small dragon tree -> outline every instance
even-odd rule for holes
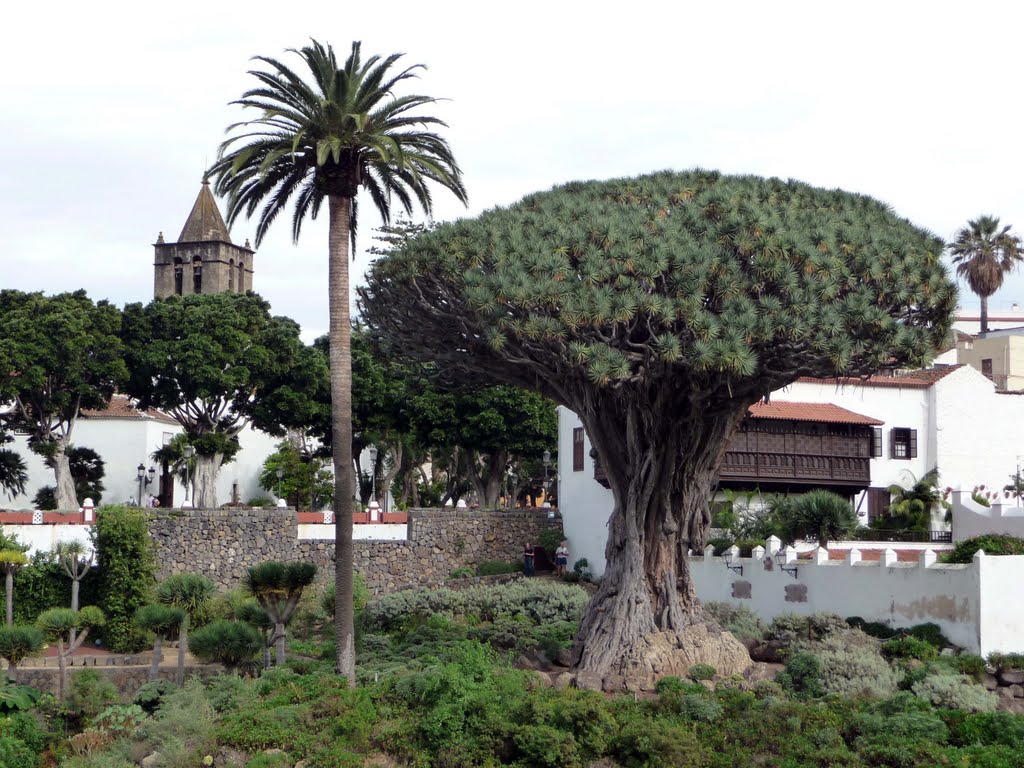
[[[252,660],[260,649],[261,643],[257,630],[245,622],[219,619],[197,630],[193,635],[192,648],[194,655],[203,660],[222,663],[231,671]]]
[[[705,545],[710,521],[709,503],[725,448],[750,405],[803,376],[867,376],[882,368],[924,364],[947,335],[958,295],[942,264],[943,242],[866,196],[781,180],[694,170],[599,182],[574,182],[477,217],[443,225],[376,261],[360,294],[363,321],[394,353],[539,391],[578,414],[603,465],[613,497],[603,581],[581,622],[573,652],[578,684],[620,689],[627,681],[648,688],[658,675],[683,674],[697,661],[734,673],[750,663],[742,648],[703,613],[694,591],[686,553]]]
[[[49,641],[57,641],[59,674],[59,699],[63,700],[66,686],[66,660],[83,644],[91,629],[105,625],[105,617],[102,611],[95,606],[87,606],[76,612],[66,608],[55,608],[45,611],[37,618],[36,626]],[[77,631],[76,641],[70,642],[71,631]]]
[[[275,626],[273,621],[256,599],[248,598],[239,604],[234,611],[235,618],[255,628],[259,633],[263,646],[263,665],[265,669],[271,667],[271,658],[270,649],[273,644],[273,632]]]
[[[215,591],[215,585],[206,577],[196,574],[185,573],[169,576],[158,585],[156,594],[159,603],[181,609],[184,615],[179,627],[178,658],[176,681],[179,685],[184,685],[185,659],[188,648],[188,630],[190,619],[207,606]]]
[[[274,636],[276,665],[284,664],[286,656],[286,636],[287,626],[293,618],[304,588],[314,581],[317,570],[316,564],[305,562],[289,562],[268,561],[248,569],[244,581],[245,588],[255,598],[274,624]]]
[[[5,576],[6,606],[6,626],[13,626],[13,602],[14,574],[29,562],[24,552],[19,549],[5,549],[0,551],[0,568]]]
[[[71,609],[76,612],[79,608],[79,600],[80,584],[93,565],[94,553],[83,542],[76,540],[57,542],[53,548],[53,553],[61,567],[72,581],[71,592]],[[75,641],[75,633],[72,631],[71,642]]]
[[[152,604],[138,608],[133,621],[142,629],[151,632],[155,635],[152,660],[149,675],[149,681],[156,680],[159,674],[159,668],[162,661],[162,648],[163,640],[173,635],[184,623],[186,616],[184,610],[176,606],[157,604]]]
[[[2,626],[0,630],[0,658],[5,659],[8,663],[7,675],[10,681],[17,682],[17,666],[24,660],[38,654],[43,650],[44,638],[39,629],[29,626]]]

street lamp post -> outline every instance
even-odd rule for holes
[[[138,495],[138,506],[143,508],[143,494],[144,488],[148,487],[153,482],[156,470],[151,466],[147,472],[144,464],[140,463],[137,467]]]
[[[190,483],[189,481],[190,465],[191,460],[194,455],[194,448],[190,445],[186,445],[183,452],[185,460],[185,497],[182,506],[184,509],[192,506],[189,500],[189,493]]]

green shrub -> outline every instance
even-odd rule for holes
[[[107,620],[104,636],[109,649],[116,652],[137,652],[148,646],[148,636],[132,621],[136,611],[151,601],[156,569],[146,517],[142,510],[123,506],[105,506],[98,509],[95,528],[96,546],[101,566],[98,570],[98,595]]]
[[[97,715],[93,722],[93,726],[96,730],[110,734],[114,738],[129,738],[135,735],[147,715],[139,705],[131,704],[129,705],[115,705],[107,708]]]
[[[989,534],[968,539],[957,543],[951,551],[942,556],[942,561],[948,563],[970,564],[977,550],[983,550],[986,555],[1017,555],[1024,554],[1024,539],[1004,534]]]
[[[275,504],[274,500],[266,496],[251,497],[246,503],[246,506],[251,507],[274,507]]]
[[[900,676],[878,652],[877,642],[854,630],[841,635],[828,636],[814,645],[813,650],[821,665],[821,686],[826,695],[850,696],[867,694],[877,697],[884,697],[893,694],[897,689]]]
[[[799,652],[790,656],[786,662],[784,671],[777,675],[776,681],[782,688],[790,690],[798,695],[806,697],[814,697],[821,696],[824,692],[821,681],[822,673],[822,665],[817,656],[806,652]]]
[[[160,706],[165,696],[178,688],[173,682],[166,680],[155,680],[142,685],[136,692],[131,702],[141,707],[148,714],[153,714]]]
[[[477,568],[477,575],[482,576],[489,576],[516,573],[522,571],[522,564],[497,560],[482,562]]]
[[[457,579],[471,577],[476,574],[472,568],[463,566],[455,569],[449,574],[449,578],[453,579]]]
[[[75,720],[86,723],[90,722],[101,712],[119,701],[119,695],[117,689],[113,683],[94,669],[85,669],[74,673],[71,677],[68,693],[63,706],[64,710]]]
[[[287,753],[281,752],[272,754],[260,754],[255,756],[246,763],[246,768],[291,768],[293,761]]]
[[[939,649],[952,645],[949,640],[945,637],[940,628],[937,624],[929,622],[912,626],[906,631],[910,636],[926,642],[934,646]]]
[[[852,628],[861,630],[866,635],[879,639],[886,640],[898,636],[900,632],[881,622],[866,622],[860,617],[853,616],[846,619],[848,625]]]
[[[713,678],[717,675],[717,671],[713,666],[706,664],[697,664],[690,667],[688,671],[688,676],[691,680],[696,681],[709,680]]]
[[[975,680],[975,682],[980,682],[985,671],[985,661],[979,656],[968,654],[961,654],[953,656],[946,656],[939,658],[942,662],[952,667],[957,672],[968,676]]]
[[[572,734],[544,724],[537,725],[524,725],[516,728],[513,734],[513,741],[523,764],[543,768],[576,768],[582,765],[576,740]]]
[[[538,544],[552,557],[562,541],[566,538],[561,529],[555,528],[546,528],[539,533],[537,537]]]
[[[997,698],[983,687],[972,682],[967,677],[960,675],[940,675],[929,676],[912,686],[913,693],[937,707],[962,710],[970,712],[992,712],[996,710]]]
[[[914,659],[922,661],[929,661],[935,659],[938,655],[936,647],[930,643],[909,635],[888,640],[881,645],[881,652],[888,659]]]
[[[589,562],[587,558],[578,558],[573,565],[573,571],[574,575],[578,576],[579,580],[585,581],[589,581],[592,579],[592,575]]]
[[[781,614],[772,621],[765,634],[765,639],[780,641],[789,644],[800,641],[812,641],[821,639],[832,634],[840,634],[849,630],[849,626],[845,619],[835,614],[820,612],[805,616],[791,613]]]
[[[765,626],[758,616],[745,605],[736,605],[725,602],[709,602],[704,604],[704,609],[724,628],[740,641],[759,641],[765,636]]]
[[[780,683],[770,680],[761,680],[754,683],[751,689],[756,698],[761,699],[776,698],[784,695],[784,690]]]
[[[1002,745],[1020,750],[1024,742],[1024,717],[1004,712],[968,713],[961,710],[944,714],[950,733],[950,742],[957,746],[981,746]]]
[[[30,747],[20,740],[12,737],[0,735],[0,766],[7,768],[34,768],[40,764],[40,757],[33,753]]]
[[[713,547],[713,553],[715,557],[720,557],[724,551],[732,547],[734,543],[733,538],[715,538],[709,539],[708,544]]]
[[[613,742],[613,755],[626,768],[688,768],[707,765],[707,761],[702,747],[691,728],[664,720],[631,720],[623,726]]]
[[[17,740],[23,743],[35,754],[41,754],[49,741],[49,735],[42,727],[38,718],[27,712],[16,712],[5,716],[0,716],[0,738],[8,738]]]
[[[659,695],[675,694],[698,693],[706,692],[704,686],[683,679],[676,676],[666,676],[656,681],[655,690]]]
[[[151,751],[159,752],[163,759],[163,765],[175,768],[192,768],[199,765],[196,755],[211,754],[215,750],[214,733],[214,710],[202,684],[197,680],[191,680],[183,687],[168,693],[154,716],[146,720],[142,726],[144,739],[152,745]],[[222,676],[223,680],[240,681],[232,676]],[[214,677],[211,684],[219,679]]]
[[[1000,653],[994,652],[989,655],[987,660],[990,665],[994,667],[1011,670],[1024,670],[1024,654],[1018,653]]]
[[[234,669],[253,659],[262,649],[263,645],[257,629],[246,623],[219,619],[195,631],[189,638],[189,649],[196,657],[206,661],[220,662],[230,669]]]

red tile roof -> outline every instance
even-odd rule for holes
[[[801,377],[797,382],[804,383],[821,383],[842,386],[891,387],[914,389],[925,389],[929,388],[942,379],[964,365],[955,364],[898,373],[891,375],[877,374],[869,378],[839,377],[825,378]]]
[[[106,408],[101,410],[83,409],[81,415],[86,418],[93,419],[155,420],[171,423],[177,423],[175,419],[167,413],[155,408],[150,408],[143,411],[136,407],[126,395],[114,394]]]
[[[768,403],[760,402],[749,407],[749,418],[760,419],[791,420],[838,424],[883,425],[883,421],[856,413],[833,404],[784,401],[772,401]]]

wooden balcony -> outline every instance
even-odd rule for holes
[[[789,453],[736,451],[728,450],[719,469],[720,482],[724,485],[735,483],[806,485],[832,485],[845,487],[870,485],[870,458]]]

